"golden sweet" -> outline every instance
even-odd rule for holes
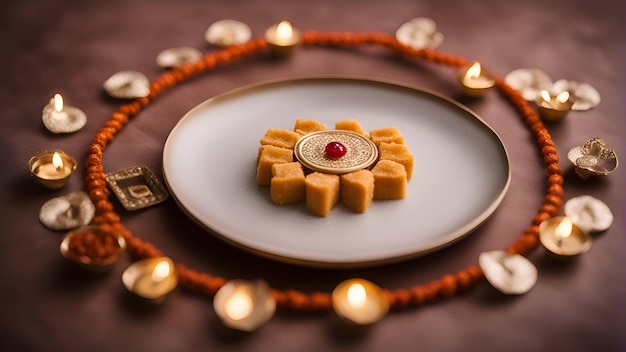
[[[372,170],[372,173],[374,177],[374,199],[379,200],[389,200],[402,199],[406,197],[407,181],[407,174],[403,165],[399,163],[389,160],[380,160]]]
[[[315,172],[314,173],[307,175],[305,181],[306,205],[308,210],[317,215],[324,217],[328,215],[339,199],[339,195],[340,179],[338,175],[332,174],[326,174]]]
[[[271,188],[270,190],[272,202],[278,205],[283,205],[299,203],[305,200],[305,177],[301,163],[295,162],[290,163],[277,163],[272,166],[272,172],[273,176],[271,180]]]
[[[374,177],[371,171],[367,170],[361,170],[350,173],[341,176],[341,185],[340,198],[342,203],[352,209],[360,213],[364,213],[372,203],[374,192]]]

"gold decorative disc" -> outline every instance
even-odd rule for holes
[[[336,174],[342,174],[368,168],[374,164],[378,158],[378,150],[376,146],[369,138],[354,132],[339,130],[329,130],[310,133],[299,139],[294,148],[294,153],[297,159],[306,167],[314,171]],[[342,144],[346,150],[345,155],[338,158],[333,158],[327,155],[325,150],[327,145],[333,142],[337,142]]]

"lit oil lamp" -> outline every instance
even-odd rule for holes
[[[541,223],[539,228],[540,232],[539,239],[543,246],[550,252],[561,257],[571,257],[579,255],[587,251],[591,248],[592,240],[589,234],[572,222],[570,218],[566,216],[552,218]]]
[[[333,308],[339,317],[350,323],[358,325],[366,325],[374,323],[381,319],[389,311],[389,304],[388,299],[385,293],[380,287],[369,281],[362,279],[350,279],[339,284],[332,292],[332,304]]]
[[[122,274],[122,282],[127,289],[138,296],[157,303],[163,300],[165,296],[177,287],[177,277],[174,264],[170,258],[163,257],[144,259],[136,262],[129,266]]]
[[[251,281],[241,280],[231,280],[221,287],[215,295],[213,304],[215,312],[225,325],[233,329],[244,331],[254,331],[267,322],[274,314],[276,307],[276,303],[269,293],[269,286],[262,280]]]
[[[481,97],[490,89],[495,85],[495,79],[492,74],[482,68],[479,62],[474,62],[474,63],[463,68],[458,73],[458,81],[462,91],[465,95],[473,97]]]
[[[295,49],[299,44],[301,40],[301,33],[295,28],[292,25],[289,21],[283,21],[269,28],[265,33],[265,38],[274,54],[283,57],[292,54]]]
[[[568,91],[563,91],[555,95],[550,93],[548,90],[541,90],[537,96],[536,103],[539,114],[546,122],[554,122],[562,120],[572,108],[574,102]]]
[[[85,125],[87,120],[86,115],[83,111],[75,107],[68,106],[64,106],[64,102],[62,96],[59,94],[55,94],[48,104],[43,108],[42,119],[44,125],[50,132],[57,133],[69,133],[74,132],[80,129]]]
[[[44,186],[51,189],[57,189],[63,187],[67,182],[78,165],[74,158],[60,150],[54,150],[52,151],[43,151],[32,157],[28,163],[28,168],[31,174]]]

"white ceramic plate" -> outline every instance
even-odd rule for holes
[[[504,146],[495,132],[470,110],[448,99],[409,87],[384,82],[349,78],[321,77],[272,82],[242,88],[208,100],[188,112],[172,130],[164,147],[163,168],[167,185],[180,206],[194,219],[220,237],[255,253],[283,261],[312,266],[345,267],[382,264],[418,256],[450,244],[475,229],[494,212],[504,196],[510,181],[509,160]],[[268,188],[257,186],[255,179],[259,141],[269,127],[292,129],[297,118],[318,120],[333,128],[336,121],[357,118],[365,130],[394,126],[400,130],[415,158],[414,174],[408,185],[408,193],[405,199],[393,201],[375,201],[364,214],[357,214],[339,203],[325,219],[308,213],[304,205],[276,206],[271,203]]]

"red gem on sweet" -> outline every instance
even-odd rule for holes
[[[331,158],[334,159],[338,159],[344,156],[347,152],[346,147],[342,144],[338,142],[331,142],[326,145],[325,150],[326,154]]]

